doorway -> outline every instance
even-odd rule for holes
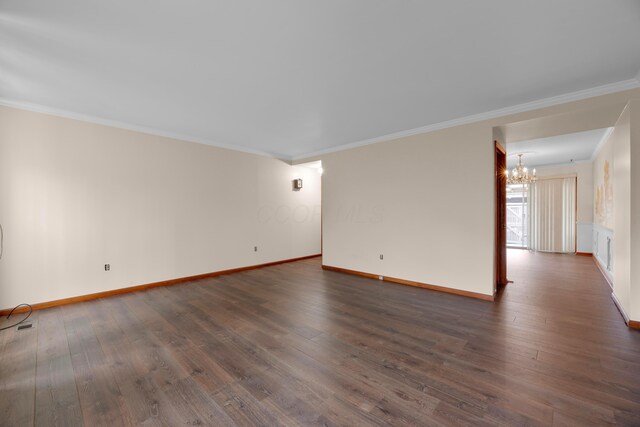
[[[323,169],[322,160],[309,162],[292,165],[293,171],[291,176],[292,182],[292,194],[295,204],[288,208],[291,213],[292,224],[297,234],[305,237],[304,241],[308,247],[307,252],[322,255],[323,251],[322,192],[322,183]]]

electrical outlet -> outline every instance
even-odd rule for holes
[[[258,251],[258,247],[256,246],[254,246],[254,252],[257,252]]]
[[[105,264],[104,267],[105,271],[110,271],[110,264]]]
[[[380,254],[379,259],[382,260],[383,260],[383,256],[384,258],[383,254]]]

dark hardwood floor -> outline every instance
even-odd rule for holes
[[[0,332],[0,424],[5,425],[115,426],[124,425],[473,425],[640,425],[640,333],[627,328],[611,300],[609,288],[590,258],[509,250],[509,285],[494,303],[322,270],[319,258],[35,312],[31,329]]]

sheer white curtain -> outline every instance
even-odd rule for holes
[[[528,199],[529,221],[529,249],[538,251],[572,253],[576,251],[576,177],[563,177],[546,179],[540,178],[530,186]]]

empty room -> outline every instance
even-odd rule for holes
[[[636,0],[451,1],[167,0],[0,0],[0,426],[640,426],[640,2]]]

